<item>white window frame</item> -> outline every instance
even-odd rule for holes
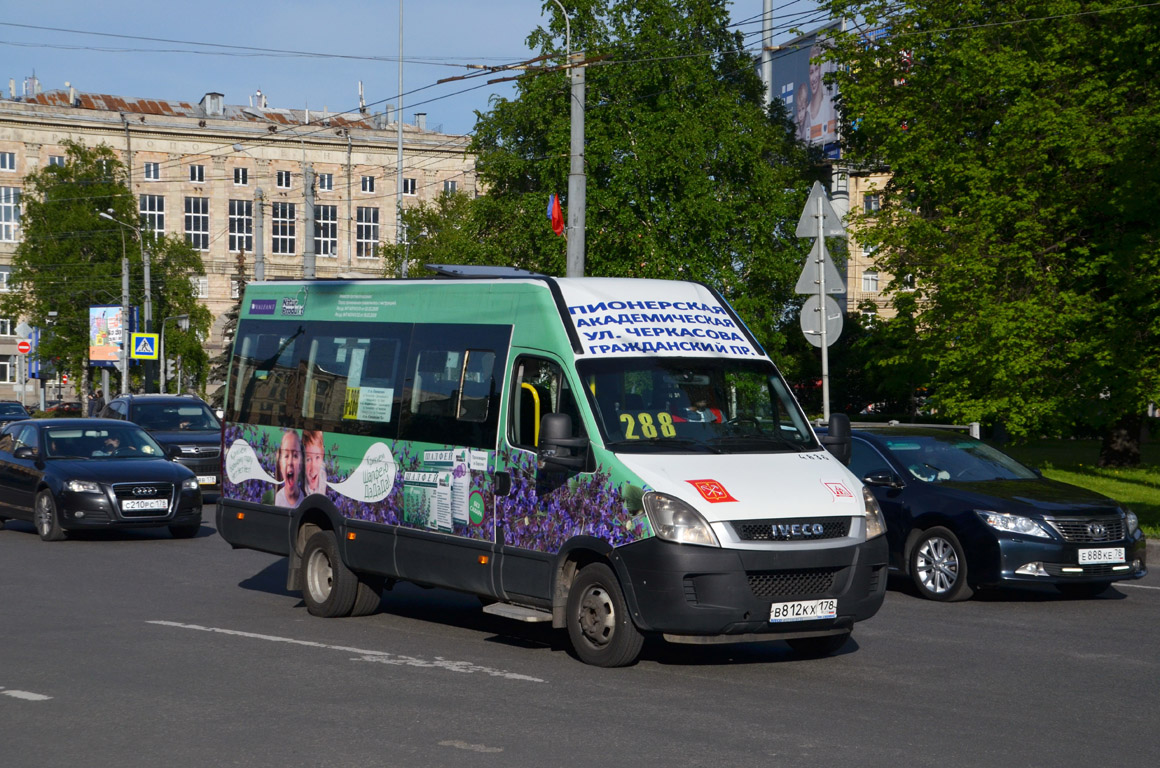
[[[0,152],[0,171],[12,172],[16,172],[16,159],[15,152]]]
[[[12,288],[10,267],[0,268],[0,292],[9,292]]]
[[[189,167],[189,180],[193,183],[204,183],[205,179],[205,166],[200,164],[191,164]]]
[[[862,273],[862,293],[879,293],[879,273],[875,270],[867,270]]]
[[[165,235],[165,198],[161,195],[140,194],[139,199],[139,220],[145,230],[154,232],[159,237]]]
[[[231,277],[230,282],[230,299],[236,299],[241,297],[241,281],[235,277]]]
[[[359,206],[356,213],[356,254],[358,258],[374,258],[379,241],[380,228],[379,221],[379,207]]]
[[[194,297],[200,299],[209,299],[209,276],[199,276],[195,275],[190,277],[191,286],[193,291]]]
[[[449,179],[443,180],[443,194],[456,194],[457,190],[457,180]]]
[[[276,187],[282,189],[290,189],[292,186],[292,178],[291,171],[287,170],[278,170],[276,173]]]
[[[866,193],[863,198],[863,210],[866,215],[875,215],[881,208],[881,193]]]
[[[4,336],[7,337],[16,335],[13,329],[12,320],[9,318],[0,318],[0,336]]]
[[[144,181],[155,182],[161,180],[160,166],[160,162],[144,162],[143,167]]]
[[[57,155],[50,155],[48,159],[48,166],[55,166],[64,167],[66,164],[66,157]]]
[[[19,238],[20,206],[21,189],[17,187],[5,187],[0,187],[0,242],[17,242]]]
[[[366,193],[375,193],[375,180],[374,176],[363,175],[361,178],[361,192]]]
[[[271,218],[272,246],[270,251],[274,254],[294,254],[296,250],[296,239],[295,224],[296,208],[294,203],[276,201],[271,204],[272,211]]]
[[[329,173],[320,173],[317,175],[318,185],[318,189],[321,191],[333,191],[334,187],[333,184],[333,174]]]
[[[209,211],[209,197],[185,196],[184,201],[184,231],[186,240],[195,250],[208,251],[210,244]]]
[[[15,355],[8,355],[4,356],[0,356],[0,383],[16,383],[15,373],[18,363]]]
[[[320,204],[315,206],[315,251],[318,257],[337,257],[337,236],[338,222],[337,205]]]
[[[248,186],[248,167],[235,167],[233,170],[233,180],[235,186]]]
[[[417,196],[417,179],[404,177],[403,182],[403,195],[408,196]]]
[[[228,248],[230,253],[236,253],[240,251],[253,252],[253,202],[249,200],[230,199],[228,203]]]

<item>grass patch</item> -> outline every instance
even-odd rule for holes
[[[1142,465],[1136,468],[1122,469],[1096,467],[1100,444],[1098,440],[1043,440],[1021,445],[1005,445],[1000,448],[1026,465],[1042,470],[1045,477],[1079,486],[1110,497],[1132,509],[1139,517],[1142,529],[1149,538],[1160,538],[1160,443],[1154,440],[1142,445]]]

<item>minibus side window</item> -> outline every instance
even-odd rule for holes
[[[394,437],[397,430],[400,397],[403,350],[411,327],[403,324],[342,324],[326,323],[313,326],[305,361],[301,413],[304,428],[381,437]]]
[[[271,426],[291,426],[299,406],[300,395],[298,370],[303,348],[304,326],[286,323],[249,323],[239,329],[232,364],[231,378],[232,388],[227,418],[232,421]]]
[[[576,399],[560,366],[554,362],[546,359],[525,356],[518,359],[514,366],[511,405],[509,416],[508,440],[514,446],[529,450],[537,450],[539,443],[539,424],[544,415],[550,413],[565,413],[572,418],[572,438],[585,435]]]

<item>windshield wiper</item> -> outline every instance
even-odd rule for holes
[[[645,445],[661,447],[693,447],[718,454],[720,450],[713,447],[702,441],[686,438],[657,438],[624,439],[606,442],[605,446],[609,448]]]

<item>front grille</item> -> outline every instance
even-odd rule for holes
[[[1076,543],[1090,543],[1114,541],[1119,541],[1125,539],[1125,525],[1123,517],[1108,517],[1077,519],[1057,519],[1048,518],[1047,522],[1051,525],[1063,536],[1066,541]]]
[[[843,538],[849,535],[851,519],[847,517],[803,518],[736,521],[728,523],[741,541],[811,541],[823,539]],[[801,530],[808,525],[812,531],[813,525],[820,525],[822,529],[821,533],[802,534]]]
[[[198,446],[186,445],[181,447],[182,458],[186,460],[195,460],[199,461],[209,459],[217,459],[220,455],[220,446]]]
[[[1114,564],[1072,565],[1064,565],[1045,563],[1043,567],[1050,576],[1057,577],[1107,576],[1125,573],[1124,564]],[[1082,568],[1082,573],[1071,570],[1064,572],[1065,567],[1069,569]],[[1120,566],[1119,572],[1113,569]]]
[[[117,484],[113,486],[114,493],[119,502],[122,517],[163,517],[168,514],[173,494],[174,485],[169,483],[142,482],[144,483],[129,483]],[[125,503],[132,500],[153,500],[161,499],[166,502],[165,507],[157,509],[125,509]]]
[[[817,594],[821,595],[831,591],[836,575],[841,568],[815,568],[789,571],[764,571],[746,573],[752,593],[757,597],[804,596]]]

